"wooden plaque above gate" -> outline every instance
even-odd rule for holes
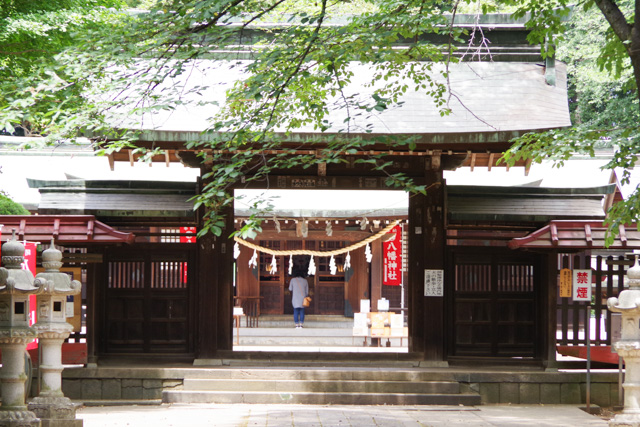
[[[268,184],[263,181],[257,182],[251,181],[238,185],[239,188],[253,188],[260,189],[264,188],[285,189],[296,189],[307,190],[311,189],[342,190],[397,190],[397,188],[386,185],[386,177],[340,176],[272,176],[268,178]],[[417,184],[419,180],[414,179]]]

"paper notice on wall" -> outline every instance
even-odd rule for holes
[[[431,270],[425,269],[424,274],[424,297],[443,297],[443,290],[444,286],[443,284],[444,270]]]
[[[559,295],[559,297],[565,297],[567,298],[572,296],[572,275],[571,270],[567,268],[560,269]]]
[[[74,296],[69,294],[66,298],[66,304],[65,306],[66,310],[65,317],[70,318],[70,317],[74,317]]]

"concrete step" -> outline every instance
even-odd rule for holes
[[[305,328],[321,328],[344,329],[351,329],[353,326],[353,319],[342,316],[318,315],[306,315],[304,324]],[[293,315],[261,315],[258,320],[259,328],[285,328],[294,327]],[[241,321],[241,328],[246,325],[246,318]],[[246,328],[249,329],[256,329],[254,328]]]
[[[364,337],[354,337],[352,328],[342,328],[308,327],[306,323],[304,328],[296,328],[291,325],[287,327],[265,327],[261,326],[257,328],[234,328],[233,333],[233,341],[234,345],[249,346],[309,346],[313,347],[324,346],[338,347],[343,346],[351,347],[364,345]],[[407,347],[408,343],[408,338],[382,338],[381,342],[381,346],[387,346],[387,341],[390,347]],[[371,340],[369,338],[366,343],[371,344]]]
[[[285,327],[262,327],[256,328],[240,328],[240,337],[249,336],[273,336],[277,337],[282,336],[293,336],[297,337],[320,336],[351,337],[353,332],[352,328],[331,328],[309,327],[305,324],[304,328],[295,328],[293,325]],[[234,337],[238,330],[234,329]]]
[[[209,391],[179,391],[163,391],[163,403],[202,403],[235,404],[239,403],[252,404],[298,404],[321,405],[333,404],[338,405],[456,405],[473,406],[481,403],[479,394],[422,394],[400,393],[338,393],[316,392],[253,392],[241,391],[233,392],[227,391],[223,392]]]
[[[435,394],[439,393],[450,394],[456,394],[460,392],[459,382],[443,381],[415,382],[399,381],[345,381],[341,380],[327,381],[291,380],[286,381],[278,380],[267,381],[263,380],[244,380],[206,379],[189,379],[185,378],[183,386],[185,391],[201,391],[238,392],[242,391],[253,392],[281,392],[298,393],[302,392],[329,393],[396,393]]]
[[[460,386],[451,372],[441,371],[429,371],[421,369],[397,369],[381,367],[363,368],[335,367],[270,367],[260,368],[246,366],[191,370],[185,374],[182,389],[163,391],[163,403],[276,403],[366,405],[480,405],[480,396],[476,394],[468,394],[460,393]]]
[[[455,382],[455,376],[452,372],[439,370],[427,370],[416,368],[407,368],[402,366],[403,362],[393,361],[394,366],[370,367],[308,367],[301,365],[291,366],[265,367],[245,366],[214,368],[201,368],[191,369],[185,373],[185,379],[219,379],[239,381],[246,380],[273,381],[293,381],[297,380],[318,381],[393,381],[415,382],[426,381]],[[345,364],[339,360],[338,364]]]

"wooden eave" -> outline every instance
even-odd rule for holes
[[[53,238],[57,244],[100,244],[133,243],[135,235],[131,233],[121,232],[97,220],[94,216],[87,215],[0,215],[0,222],[3,226],[1,240],[6,241],[10,239],[12,234],[12,229],[15,229],[19,240],[23,240],[39,242],[48,242]]]
[[[439,156],[443,158],[442,164],[444,169],[455,169],[459,167],[469,167],[472,171],[477,168],[486,168],[489,172],[494,168],[506,168],[507,172],[511,167],[524,168],[524,174],[528,175],[532,164],[531,160],[517,160],[512,166],[500,161],[504,150],[501,146],[493,150],[489,149],[478,152],[467,150],[440,150],[433,149],[411,150],[387,150],[381,149],[361,151],[349,154],[349,156],[370,156],[384,154],[391,156],[406,157],[424,157]],[[189,167],[199,167],[202,163],[206,163],[206,158],[213,154],[213,150],[187,150],[183,148],[167,148],[151,158],[150,166],[155,164],[168,166],[172,163],[180,162]],[[125,148],[117,152],[112,153],[107,156],[112,171],[116,162],[127,162],[132,166],[144,156],[134,149]],[[310,155],[317,154],[318,150],[311,149],[297,150],[294,152],[301,155]],[[264,150],[263,155],[276,155],[285,152],[280,150]]]
[[[640,232],[637,224],[621,225],[613,242],[609,247],[605,247],[606,226],[603,222],[595,221],[555,220],[524,237],[512,239],[507,245],[512,249],[636,249],[640,249]]]

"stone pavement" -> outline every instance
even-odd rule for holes
[[[511,427],[534,426],[607,426],[607,421],[586,413],[575,406],[561,405],[489,405],[474,407],[428,406],[336,406],[237,404],[163,404],[152,406],[119,406],[83,407],[78,412],[78,418],[84,419],[84,427],[112,427],[135,426],[168,427],[241,426],[245,427],[260,426],[355,426],[359,427],[368,426],[490,426]]]

